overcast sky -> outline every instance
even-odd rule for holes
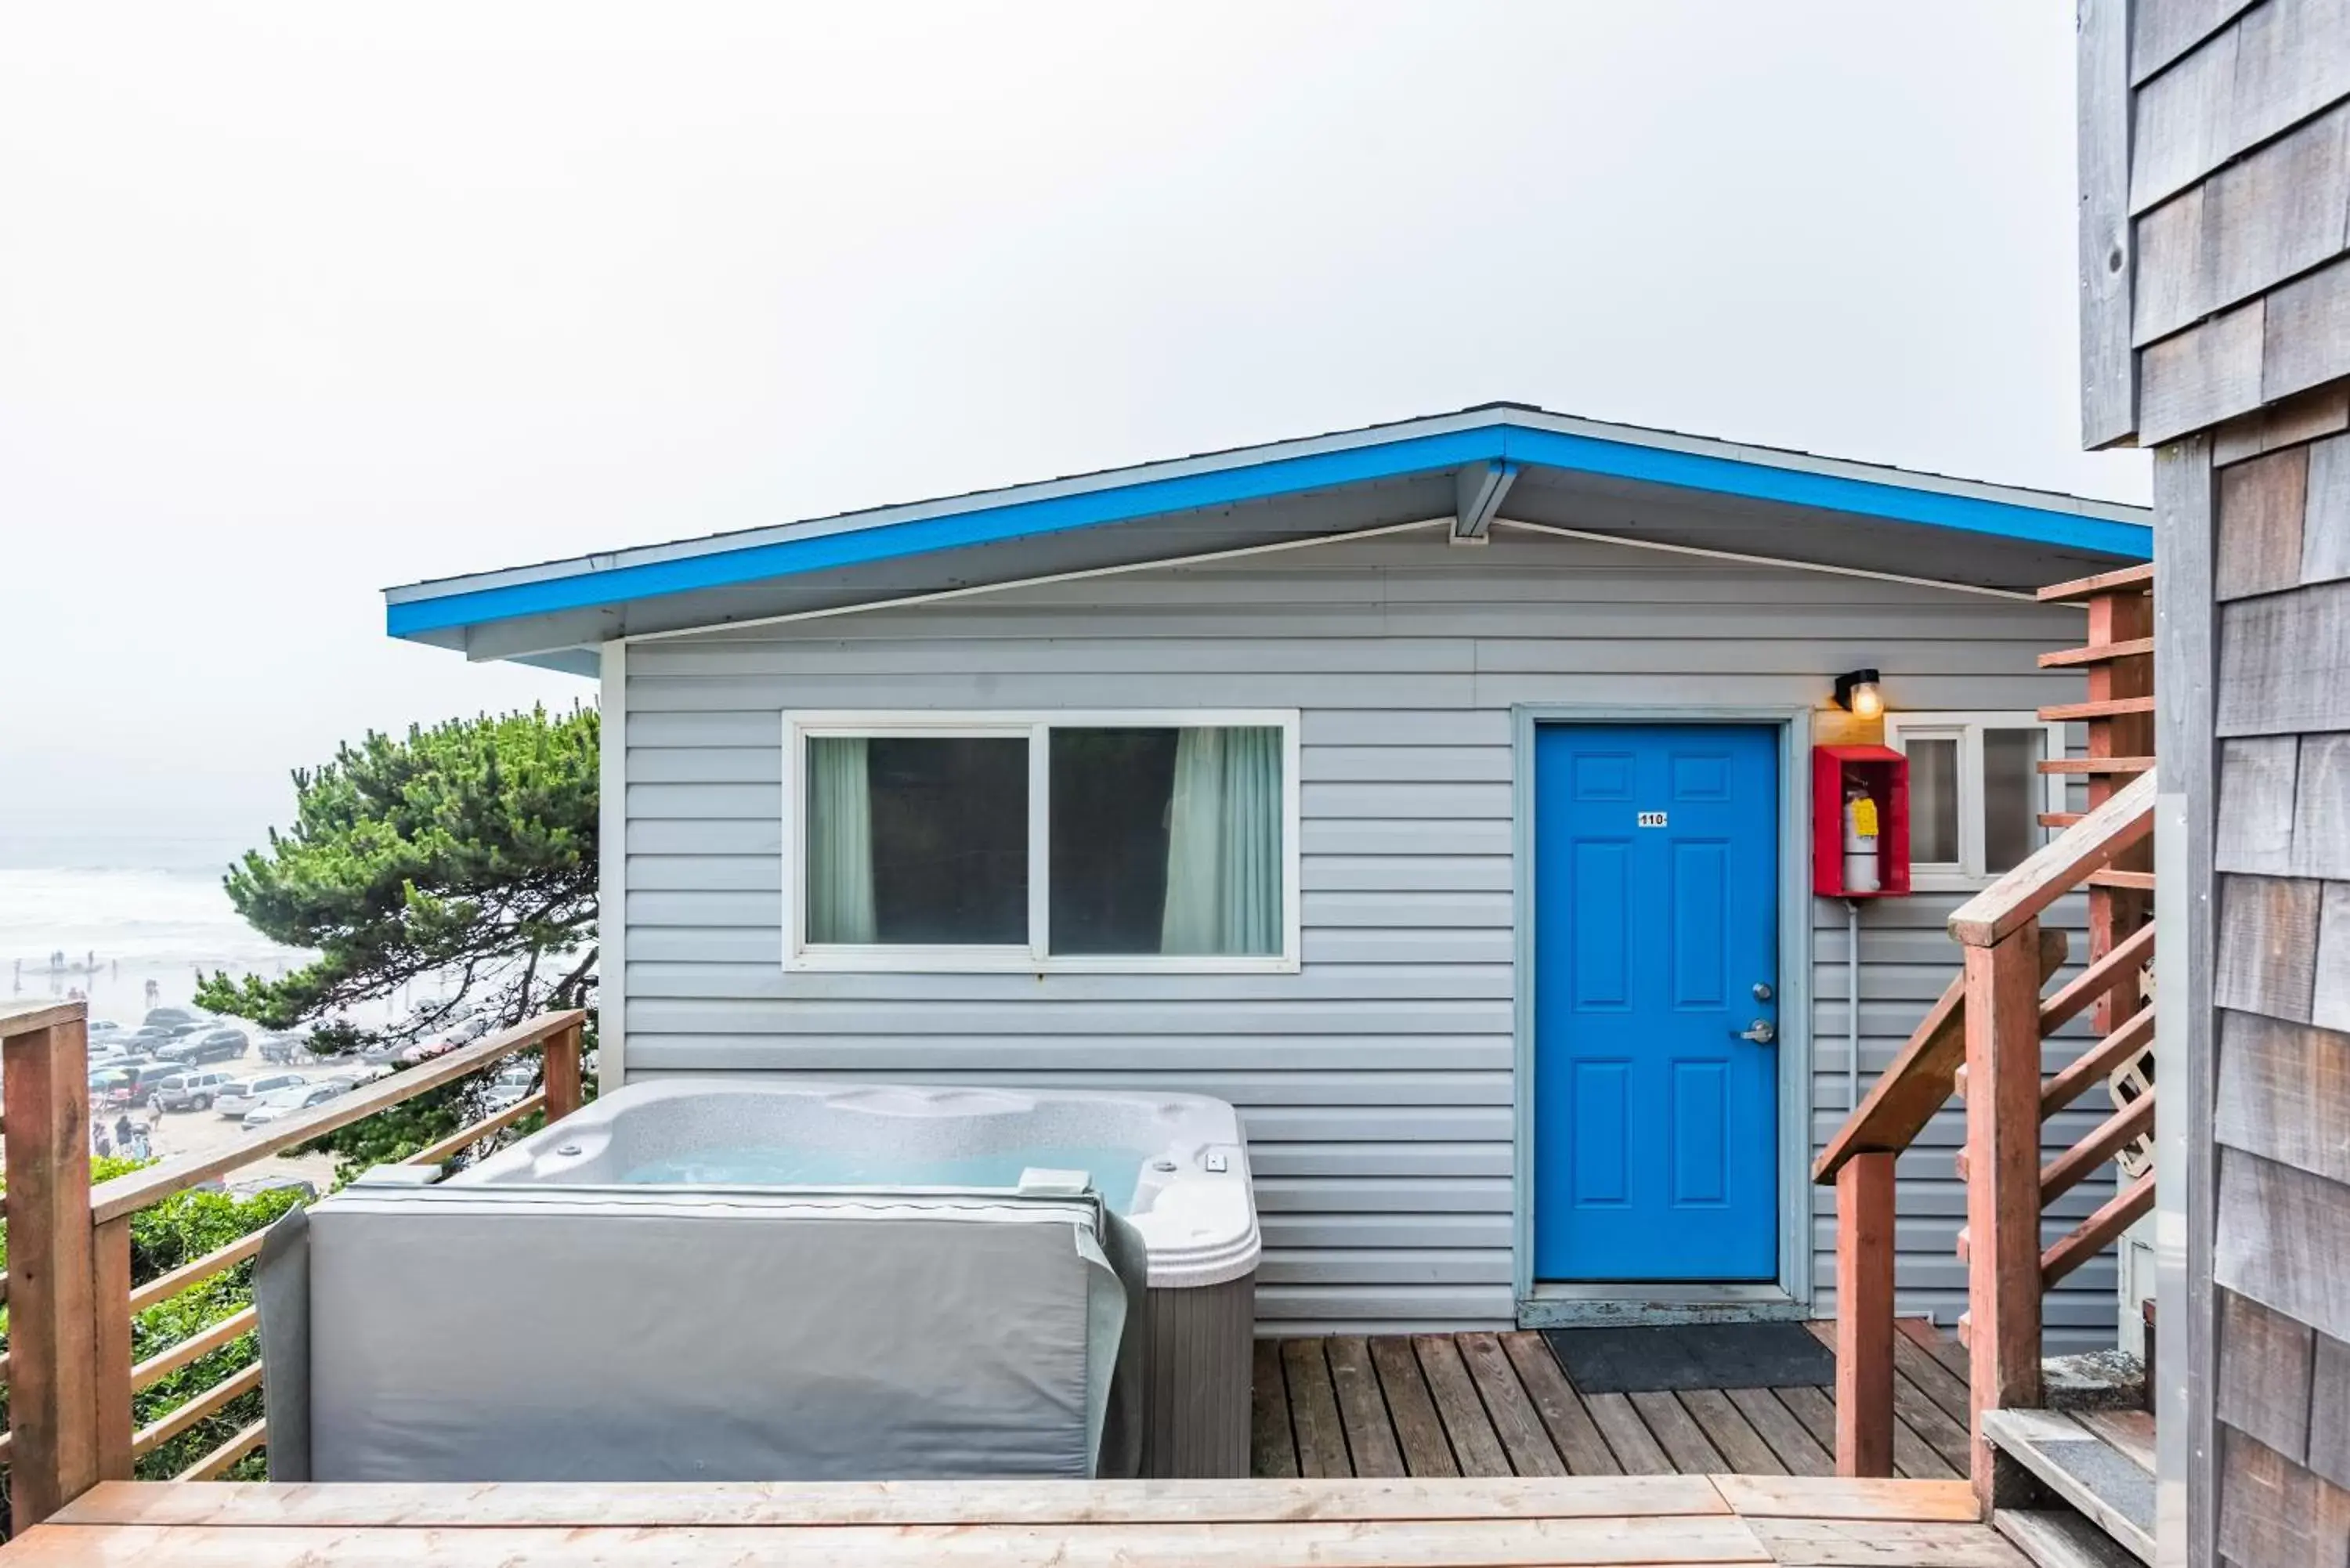
[[[382,586],[1508,400],[1585,415],[2140,501],[2146,459],[2077,451],[2071,7],[2022,0],[1919,8],[1873,4],[1404,4],[437,5],[15,5],[0,19],[0,830],[254,836],[287,813],[286,771],[368,730],[588,692],[582,682],[388,641]]]

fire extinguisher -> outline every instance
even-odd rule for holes
[[[1879,892],[1881,887],[1878,848],[1879,826],[1877,805],[1859,781],[1847,779],[1842,811],[1845,889],[1849,893],[1865,894]]]

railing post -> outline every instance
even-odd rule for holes
[[[130,1480],[134,1478],[133,1433],[135,1425],[131,1385],[132,1316],[130,1307],[132,1255],[130,1215],[95,1226],[92,1243],[95,1406],[98,1427],[98,1471],[99,1480]]]
[[[13,1522],[18,1532],[47,1517],[99,1480],[89,1180],[86,1007],[20,1011],[16,1023],[0,1013],[0,1099],[4,1099],[8,1256],[10,1464]]]
[[[2008,1501],[2019,1472],[1982,1438],[1982,1416],[1992,1409],[2038,1405],[2041,1396],[2042,1284],[2040,1260],[2040,1115],[2041,1064],[2039,927],[2029,919],[1987,946],[1966,947],[1967,1120],[1971,1478],[1985,1508]]]
[[[1896,1153],[1872,1152],[1854,1155],[1837,1170],[1836,1335],[1836,1464],[1839,1476],[1884,1478],[1893,1475]]]
[[[550,1125],[577,1110],[581,1103],[581,1064],[583,1032],[581,1023],[575,1022],[546,1041],[543,1050],[543,1072],[546,1120]]]

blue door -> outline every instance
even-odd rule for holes
[[[1535,730],[1534,1272],[1540,1281],[1770,1281],[1778,1268],[1777,1064],[1778,735],[1753,725],[1555,725]]]

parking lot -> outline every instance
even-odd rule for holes
[[[237,1121],[210,1108],[161,1112],[154,1121],[151,1151],[158,1158],[212,1153],[249,1143],[250,1137]],[[251,1166],[241,1168],[227,1178],[233,1189],[239,1184],[265,1178],[295,1175],[308,1180],[323,1194],[331,1181],[335,1161],[331,1155],[317,1154],[291,1158],[264,1155]],[[312,1082],[352,1071],[352,1064],[299,1054],[293,1063],[280,1064],[262,1061],[256,1049],[239,1059],[209,1064],[197,1070],[226,1072],[239,1078],[291,1073]],[[103,1122],[110,1136],[116,1115],[107,1115]]]

